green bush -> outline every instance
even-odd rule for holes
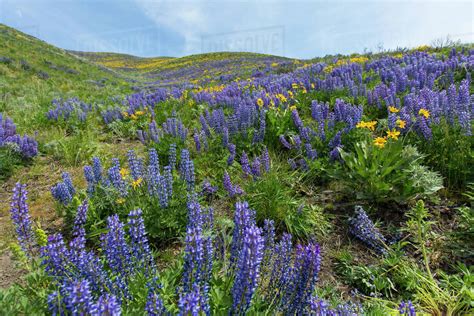
[[[406,202],[420,195],[430,195],[441,188],[441,181],[438,175],[421,165],[422,157],[414,146],[403,146],[402,141],[388,141],[384,147],[380,148],[367,140],[355,143],[353,152],[340,151],[343,161],[341,169],[334,169],[331,176],[342,182],[350,194],[355,194],[357,199],[369,200],[376,202],[387,202],[394,201],[400,203]]]

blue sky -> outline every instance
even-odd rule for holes
[[[212,51],[249,51],[281,55],[298,58],[309,58],[328,54],[361,52],[365,50],[376,51],[380,48],[412,47],[431,43],[434,39],[450,37],[465,42],[474,42],[474,1],[394,1],[390,0],[374,1],[254,1],[210,1],[114,0],[0,0],[0,22],[16,28],[62,48],[87,51],[109,51],[133,54],[139,56],[181,56]]]

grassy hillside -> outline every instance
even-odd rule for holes
[[[39,126],[31,117],[41,115],[50,105],[52,99],[71,96],[75,96],[85,100],[99,99],[119,93],[126,93],[129,85],[123,76],[112,70],[97,65],[35,38],[8,27],[0,24],[0,40],[2,44],[0,48],[0,87],[1,91],[0,110],[13,118],[22,131],[33,133]]]

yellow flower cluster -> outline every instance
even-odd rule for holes
[[[148,111],[148,109],[146,106],[142,112],[142,110],[138,110],[132,114],[127,113],[129,112],[123,111],[122,114],[125,118],[131,118],[132,120],[136,120],[141,116],[145,115]]]
[[[388,108],[391,113],[398,113],[400,110],[397,108],[393,106],[389,106]]]
[[[399,131],[395,129],[391,130],[389,130],[385,133],[387,133],[387,137],[392,139],[397,140],[400,134],[400,131]]]
[[[364,56],[359,56],[361,57],[354,57],[349,59],[350,62],[353,63],[364,63],[368,61],[369,60],[368,58]]]
[[[422,51],[426,51],[430,49],[431,47],[428,45],[423,45],[416,47],[415,50]]]
[[[120,174],[123,178],[129,175],[130,174],[129,170],[125,168],[121,168],[120,170]]]
[[[259,107],[263,107],[264,103],[264,101],[260,98],[258,98],[256,102]]]
[[[374,139],[374,145],[380,148],[383,148],[385,145],[387,141],[388,140],[384,137],[378,137]]]
[[[406,125],[406,121],[405,121],[401,119],[397,119],[396,122],[397,127],[401,129],[404,129]]]
[[[430,112],[426,109],[423,108],[419,110],[418,114],[425,117],[425,118],[429,118],[430,114]]]
[[[133,189],[135,189],[140,186],[143,180],[142,178],[138,178],[137,180],[132,181],[132,185]]]
[[[281,94],[276,94],[276,98],[279,99],[280,102],[282,103],[286,103],[287,101],[287,99],[285,95]]]
[[[377,121],[368,121],[370,122],[361,121],[355,126],[358,128],[366,128],[374,132]]]

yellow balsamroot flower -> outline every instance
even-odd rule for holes
[[[393,106],[389,106],[389,108],[388,108],[391,113],[398,113],[400,110],[397,108]]]
[[[278,67],[279,64],[275,62],[270,65],[273,67]]]
[[[406,121],[399,119],[397,119],[396,122],[397,127],[402,128],[400,129],[404,129],[406,125]]]
[[[260,98],[258,98],[256,102],[259,107],[263,107],[264,103],[264,101]]]
[[[138,178],[138,179],[132,182],[132,187],[135,189],[140,186],[143,180],[142,178]]]
[[[145,112],[143,111],[137,111],[136,110],[135,115],[140,116],[145,114]]]
[[[314,89],[315,89],[315,84],[313,83],[311,83],[311,88]]]
[[[288,91],[288,94],[290,98],[293,98],[294,95],[292,91]]]
[[[116,201],[117,204],[124,204],[125,203],[125,199],[123,198],[118,198]]]
[[[423,109],[423,108],[419,110],[418,114],[424,116],[425,118],[429,118],[430,114],[430,113],[427,109]]]
[[[330,64],[329,66],[327,66],[322,70],[326,73],[331,73],[333,68]]]
[[[129,112],[123,111],[122,114],[124,117],[128,117],[129,114],[127,113]]]
[[[281,94],[277,94],[276,97],[283,103],[287,102],[287,99],[285,95]]]
[[[361,121],[355,126],[358,128],[366,128],[374,132],[377,121],[368,121],[370,122]]]
[[[134,114],[130,115],[130,116],[133,120],[137,120],[138,117]]]
[[[296,110],[297,109],[296,105],[292,105],[294,106],[290,106],[289,109],[291,111]]]
[[[355,63],[363,63],[369,60],[368,59],[367,57],[360,56],[362,57],[356,57],[350,58],[350,62]]]
[[[396,54],[392,57],[399,59],[403,58],[403,54],[401,53],[397,53],[399,54]]]
[[[383,148],[385,145],[387,141],[388,140],[384,137],[378,137],[374,139],[374,145],[380,148]]]
[[[386,132],[388,138],[393,138],[391,139],[397,140],[400,134],[400,131],[399,131],[395,129],[394,128],[391,132],[390,130]]]
[[[120,175],[123,177],[125,177],[129,175],[129,170],[125,168],[121,168],[120,171]]]
[[[292,83],[292,88],[295,90],[299,88],[298,84],[296,83]]]

